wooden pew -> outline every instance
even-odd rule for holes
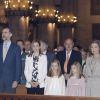
[[[0,94],[0,100],[100,100],[100,98],[98,97],[74,97],[60,96],[49,96],[35,95],[25,95],[11,94]]]
[[[16,89],[16,94],[27,94],[27,89],[26,91],[25,85],[18,85],[18,87]]]

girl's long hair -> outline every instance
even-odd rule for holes
[[[51,65],[47,74],[49,77],[53,77],[54,75],[53,74],[53,70],[52,65],[53,63],[57,63],[58,67],[57,74],[59,78],[62,74],[60,63],[57,59],[54,59],[51,63]]]
[[[74,62],[71,67],[69,78],[73,76],[72,67],[74,64],[77,68],[78,72],[78,78],[84,77],[82,71],[82,67],[80,63],[78,62]]]

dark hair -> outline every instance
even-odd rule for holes
[[[76,62],[73,63],[71,67],[70,74],[69,78],[70,77],[74,76],[73,75],[72,68],[73,65],[77,66],[77,68],[79,72],[79,74],[78,78],[81,78],[83,76],[84,78],[82,71],[82,67],[80,63],[76,61]]]
[[[58,65],[58,69],[57,73],[59,77],[62,75],[61,68],[59,60],[55,59],[51,62],[51,64],[52,65],[52,63],[57,63]],[[49,70],[47,74],[49,77],[53,77],[54,76],[53,73],[52,66],[51,65],[49,69]]]
[[[66,38],[65,41],[66,43],[66,40],[71,40],[74,44],[74,42],[73,38]]]
[[[2,30],[7,29],[9,29],[9,31],[12,35],[12,31],[9,26],[4,26]]]
[[[17,40],[16,43],[21,42],[24,44],[24,41],[20,39],[21,40]]]

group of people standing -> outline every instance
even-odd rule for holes
[[[89,52],[85,51],[84,49],[80,50],[76,50],[74,47],[74,43],[73,39],[69,38],[66,39],[64,43],[64,49],[56,53],[50,52],[48,51],[48,47],[47,43],[41,40],[42,41],[34,40],[31,44],[31,42],[27,40],[27,41],[18,40],[16,44],[11,41],[12,34],[10,29],[7,27],[2,30],[2,35],[3,43],[0,44],[0,93],[15,93],[17,88],[18,84],[24,84],[27,90],[27,94],[53,95],[74,96],[100,96],[100,90],[99,86],[100,78],[100,41],[96,40],[91,43]]]

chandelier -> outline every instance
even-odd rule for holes
[[[61,23],[76,23],[77,21],[77,17],[73,15],[61,15],[56,18],[58,18],[58,22]]]
[[[16,10],[23,9],[21,10],[32,9],[33,2],[29,0],[4,0],[5,9]]]
[[[58,16],[59,11],[52,8],[41,8],[37,10],[35,10],[35,17],[48,18],[54,18]]]

